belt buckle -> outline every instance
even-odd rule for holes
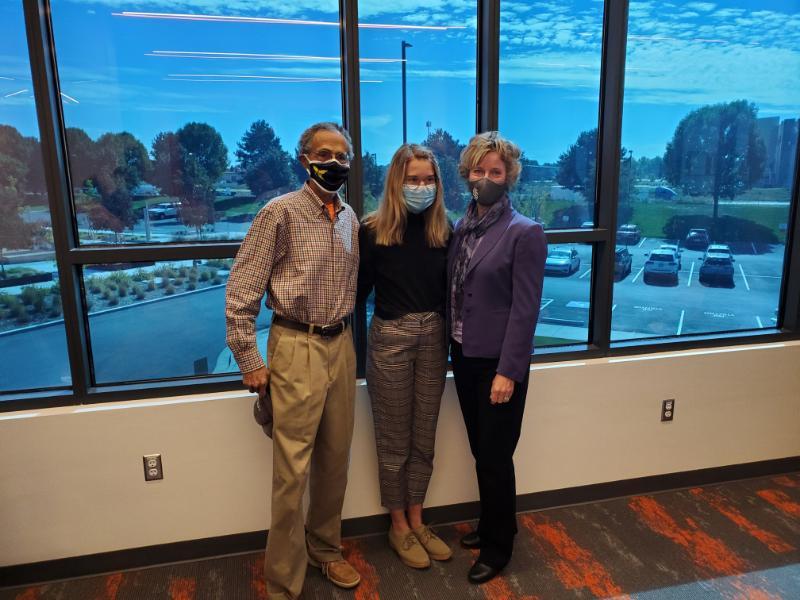
[[[325,325],[320,328],[320,335],[323,337],[333,337],[341,333],[341,329],[342,324],[339,323],[334,325]]]

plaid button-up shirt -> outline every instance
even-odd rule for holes
[[[318,325],[333,324],[348,316],[354,309],[359,259],[358,234],[359,222],[352,208],[336,198],[336,218],[332,221],[324,204],[307,182],[300,190],[283,195],[267,203],[256,216],[238,252],[227,283],[226,296],[227,342],[242,372],[249,372],[265,366],[256,344],[255,320],[259,312],[261,300],[267,294],[266,305],[279,315],[300,322]]]

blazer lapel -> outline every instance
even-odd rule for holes
[[[495,224],[491,226],[483,236],[470,261],[465,275],[469,274],[488,254],[500,240],[513,219],[513,209],[509,209]]]

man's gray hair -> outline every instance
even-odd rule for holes
[[[348,154],[352,155],[353,152],[351,139],[347,130],[337,123],[331,122],[319,122],[308,127],[300,136],[296,149],[297,158],[304,154],[308,154],[311,149],[311,143],[316,133],[322,130],[332,131],[330,132],[338,133],[343,136],[347,143],[348,149]]]

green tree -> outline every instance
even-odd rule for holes
[[[382,193],[385,168],[377,164],[376,155],[366,152],[362,158],[364,190],[375,198],[380,197]]]
[[[713,199],[713,219],[717,218],[720,198],[732,199],[755,184],[763,173],[766,155],[765,145],[758,134],[756,126],[757,110],[755,105],[743,99],[731,102],[704,106],[691,112],[680,121],[671,140],[667,145],[663,161],[666,178],[673,185],[692,195],[710,194]]]
[[[560,156],[557,164],[558,168],[556,180],[563,187],[581,193],[589,204],[594,203],[597,145],[597,128],[587,131],[581,132],[576,141]]]
[[[20,214],[20,210],[27,187],[30,163],[31,141],[36,141],[32,138],[25,138],[13,127],[6,125],[0,125],[0,251],[4,248],[27,248],[32,245],[34,228],[23,220]]]
[[[97,170],[95,143],[82,128],[66,128],[66,135],[69,164],[72,183],[74,187],[83,187],[94,178]],[[91,183],[92,188],[95,185]]]
[[[200,237],[203,225],[214,222],[214,186],[227,167],[227,148],[217,130],[208,124],[192,122],[185,125],[175,133],[165,132],[158,134],[153,142],[152,151],[154,165],[152,173],[153,182],[169,195],[177,197],[181,200],[180,217],[184,224],[195,228]]]
[[[430,133],[428,137],[423,141],[423,145],[431,149],[436,157],[441,172],[445,203],[446,207],[455,212],[462,212],[465,207],[464,193],[466,189],[458,171],[458,167],[461,151],[465,147],[448,132],[440,128]]]
[[[258,120],[251,124],[250,128],[246,131],[238,145],[235,153],[241,167],[244,171],[244,179],[253,194],[258,196],[265,192],[296,184],[291,165],[291,156],[282,147],[279,139],[270,125],[265,120]]]

